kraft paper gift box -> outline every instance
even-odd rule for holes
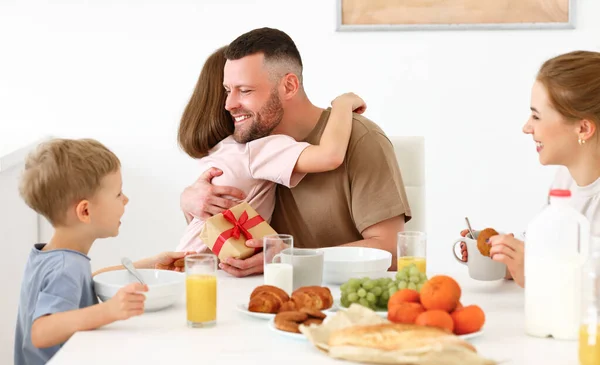
[[[265,235],[276,234],[275,230],[245,201],[231,208],[206,220],[204,225],[199,235],[200,239],[217,255],[220,261],[224,261],[228,258],[244,259],[250,257],[261,249],[247,247],[245,243],[247,239],[262,239]]]

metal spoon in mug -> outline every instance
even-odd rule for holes
[[[470,232],[472,240],[473,239],[475,239],[475,236],[472,230],[468,217],[465,217],[466,222],[468,227],[469,232]]]
[[[132,261],[127,257],[123,257],[121,261],[123,265],[140,283],[144,285],[146,284],[139,273],[134,266]]]

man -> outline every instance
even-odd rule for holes
[[[403,229],[411,215],[402,179],[391,143],[377,125],[360,115],[354,114],[351,136],[344,164],[334,171],[307,175],[293,190],[278,185],[276,204],[270,224],[277,232],[294,235],[294,247],[364,246],[383,249],[393,254],[392,269],[396,268],[396,234]],[[227,96],[225,107],[233,117],[235,126],[234,139],[241,144],[273,134],[286,134],[297,140],[318,144],[329,115],[329,109],[323,109],[313,105],[306,95],[302,81],[302,60],[293,40],[284,32],[269,28],[260,28],[241,35],[228,46],[224,71],[224,86]],[[209,181],[223,172],[210,168],[193,185],[185,189],[181,196],[181,207],[189,221],[190,213],[205,219],[237,204],[232,198],[243,199],[243,192],[232,187],[213,186]],[[241,277],[263,272],[263,257],[260,253],[244,260],[229,259],[219,264],[220,268],[235,276]],[[262,240],[247,240],[248,247],[262,247]]]

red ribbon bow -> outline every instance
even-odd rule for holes
[[[259,214],[249,220],[246,210],[241,214],[239,219],[236,219],[235,216],[231,210],[225,210],[222,214],[226,220],[233,224],[233,227],[221,233],[217,239],[212,249],[215,254],[218,255],[226,241],[231,238],[239,239],[240,235],[244,235],[246,239],[253,239],[252,234],[247,230],[265,221]]]

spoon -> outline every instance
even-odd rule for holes
[[[475,236],[472,230],[468,217],[465,217],[466,222],[472,239],[475,239]]]
[[[139,282],[144,285],[146,284],[143,280],[141,276],[134,266],[132,261],[128,258],[127,257],[123,257],[121,261],[124,267],[135,277],[136,277]]]

